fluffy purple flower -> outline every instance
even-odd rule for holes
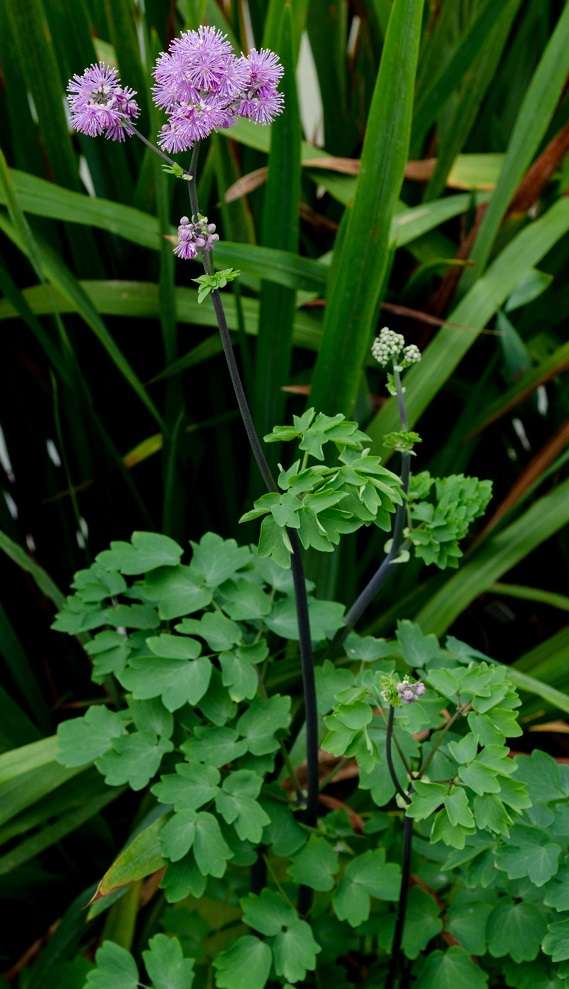
[[[161,129],[158,139],[158,143],[164,150],[175,153],[186,150],[191,147],[198,141],[204,139],[213,131],[226,125],[227,111],[218,105],[215,97],[209,96],[192,103],[178,103],[172,111],[168,123]]]
[[[283,95],[277,90],[277,85],[283,74],[283,69],[277,55],[268,49],[263,49],[259,51],[252,49],[248,57],[242,60],[246,69],[246,82],[238,111],[240,115],[250,119],[257,123],[268,124],[282,111],[284,104]]]
[[[277,56],[269,50],[251,51],[249,56],[236,57],[226,36],[216,28],[202,26],[198,29],[185,32],[170,44],[168,51],[159,55],[154,70],[154,100],[168,115],[169,119],[160,133],[159,142],[162,148],[172,153],[185,151],[214,131],[230,126],[239,114],[260,123],[268,124],[283,109],[283,98],[276,87],[284,72]]]
[[[191,260],[201,254],[211,251],[214,245],[219,239],[215,224],[209,223],[207,217],[199,216],[192,221],[186,216],[182,216],[178,228],[178,240],[173,252],[183,260]]]
[[[268,87],[263,94],[260,93],[254,96],[248,96],[241,100],[238,110],[239,115],[252,120],[256,123],[264,125],[270,124],[274,118],[280,114],[284,107],[284,99],[281,93],[275,88]]]
[[[257,92],[265,90],[269,87],[276,87],[283,75],[283,68],[277,55],[269,49],[251,49],[249,55],[243,59],[246,67],[246,88],[251,89]]]
[[[70,111],[71,124],[74,130],[92,137],[103,135],[111,140],[122,141],[133,132],[130,123],[138,117],[140,111],[135,98],[137,94],[132,89],[122,86],[116,69],[102,63],[97,63],[90,66],[80,75],[75,74],[69,82],[67,99]]]
[[[153,91],[156,104],[170,113],[178,103],[193,103],[207,95],[216,95],[220,106],[239,96],[245,83],[246,69],[241,60],[236,58],[225,35],[217,29],[203,26],[196,31],[187,31],[171,43],[167,52],[159,56],[154,69],[155,85]]]

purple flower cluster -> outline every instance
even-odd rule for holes
[[[158,141],[162,149],[171,153],[184,152],[216,130],[230,126],[240,115],[260,124],[268,124],[283,110],[284,100],[277,86],[284,72],[277,55],[269,50],[252,50],[248,56],[236,56],[226,36],[217,28],[202,26],[197,30],[186,31],[172,41],[167,52],[162,53],[155,64],[153,93],[156,104],[166,112],[169,121],[161,128]],[[119,142],[134,132],[131,123],[139,116],[139,110],[134,91],[121,85],[116,69],[102,63],[91,65],[82,75],[74,75],[68,85],[68,101],[73,129],[93,137],[101,135]]]
[[[182,216],[178,228],[178,240],[173,252],[183,260],[190,260],[197,257],[201,253],[205,253],[212,250],[215,242],[219,240],[215,224],[209,223],[207,217],[200,216],[192,222],[187,216]]]
[[[277,87],[283,71],[277,56],[269,50],[252,50],[248,56],[235,56],[227,37],[216,28],[202,26],[198,30],[186,31],[170,44],[168,51],[159,56],[154,69],[154,99],[157,105],[166,111],[169,119],[160,132],[158,142],[164,150],[175,153],[187,150],[214,131],[231,125],[240,115],[262,124],[269,124],[283,109],[283,98]]]
[[[130,122],[136,120],[140,111],[135,98],[136,94],[132,89],[121,85],[116,69],[102,63],[90,65],[81,75],[74,75],[69,82],[67,99],[70,111],[71,124],[74,130],[92,137],[103,135],[113,141],[122,141],[133,132]]]
[[[402,682],[397,685],[397,693],[400,700],[404,703],[412,703],[426,693],[426,687],[424,683],[420,681],[412,683],[405,678]]]

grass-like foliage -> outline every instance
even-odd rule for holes
[[[0,897],[8,902],[0,935],[0,983],[19,989],[253,989],[569,989],[569,782],[565,761],[569,693],[565,535],[569,514],[567,399],[567,309],[569,5],[556,0],[6,0],[0,4],[0,316],[3,343],[0,443],[0,666]]]

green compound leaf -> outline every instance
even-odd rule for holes
[[[101,614],[101,623],[104,622],[118,628],[123,627],[133,629],[148,630],[156,628],[159,623],[157,612],[152,607],[140,604],[130,605],[119,605],[108,608]]]
[[[192,738],[182,744],[181,748],[191,762],[199,762],[215,766],[222,766],[230,763],[244,755],[247,751],[247,744],[244,739],[240,739],[238,733],[235,729],[227,727],[212,727],[200,726],[195,728]]]
[[[104,755],[111,747],[114,741],[124,734],[125,729],[122,717],[103,706],[91,706],[83,717],[69,720],[59,725],[57,734],[58,744],[57,759],[60,764],[70,768],[85,765]]]
[[[254,621],[262,619],[270,612],[272,605],[271,597],[253,580],[243,578],[236,580],[229,580],[222,586],[222,608],[233,621]]]
[[[526,784],[533,804],[542,804],[554,800],[566,798],[567,794],[562,782],[559,765],[551,756],[541,750],[535,750],[530,756],[521,756],[516,760],[518,766],[517,779]]]
[[[270,823],[264,834],[264,841],[269,845],[276,856],[286,858],[296,853],[306,841],[306,833],[294,816],[290,807],[276,800],[262,799],[262,804],[270,819]]]
[[[420,434],[414,431],[395,431],[385,435],[383,439],[384,446],[389,449],[402,453],[410,453],[414,455],[413,447],[417,444],[422,442]]]
[[[228,579],[234,577],[237,572],[243,569],[251,560],[251,552],[247,547],[239,547],[234,539],[225,540],[213,533],[206,533],[198,543],[192,543],[193,551],[193,560],[192,565],[202,577],[208,587],[216,588]]]
[[[143,789],[158,770],[164,755],[173,750],[173,743],[167,739],[158,737],[151,729],[122,736],[114,740],[111,747],[96,763],[97,769],[104,775],[106,783],[111,786],[127,784],[135,791]]]
[[[130,542],[111,542],[111,549],[98,554],[95,561],[108,570],[115,570],[128,575],[136,575],[148,572],[163,566],[173,566],[179,563],[182,553],[181,547],[167,536],[148,532],[134,532]]]
[[[224,653],[220,657],[220,662],[222,673],[222,683],[228,690],[230,698],[237,703],[245,699],[251,700],[257,692],[259,679],[253,662],[249,659],[246,648]]]
[[[279,490],[261,496],[255,503],[254,508],[243,516],[240,521],[251,521],[265,516],[261,528],[259,550],[260,556],[269,556],[280,565],[287,566],[291,548],[287,529],[297,529],[303,547],[331,553],[343,534],[354,532],[365,524],[372,523],[389,532],[391,526],[391,516],[402,501],[401,480],[383,466],[380,458],[369,454],[369,438],[359,430],[357,423],[348,421],[341,415],[333,417],[315,413],[312,409],[300,417],[294,417],[294,426],[278,427],[265,438],[269,441],[299,439],[299,453],[303,455],[286,471],[281,469],[278,479]],[[333,442],[338,450],[338,463],[330,466],[323,464],[309,465],[308,457],[320,460],[324,458],[324,443]]]
[[[298,918],[293,908],[271,890],[265,890],[258,896],[251,894],[242,901],[244,922],[269,938],[275,971],[279,975],[294,983],[304,978],[307,971],[315,970],[317,953],[321,950],[314,938],[309,925]]]
[[[127,637],[115,631],[106,630],[97,634],[88,642],[84,643],[84,648],[91,658],[93,665],[92,677],[95,682],[102,682],[108,675],[117,675],[124,669],[130,650]]]
[[[206,612],[200,620],[186,618],[176,626],[177,631],[187,634],[198,635],[206,641],[210,649],[214,652],[220,652],[230,649],[242,639],[242,630],[238,624],[220,613]]]
[[[199,643],[192,639],[166,633],[163,633],[157,636],[153,636],[146,639],[146,644],[154,655],[162,658],[179,660],[194,659],[200,655],[201,649]]]
[[[559,858],[562,850],[560,845],[548,840],[549,836],[547,832],[524,825],[517,825],[512,831],[508,844],[498,849],[496,855],[496,864],[497,868],[504,871],[510,879],[519,879],[527,877],[535,885],[539,887],[544,885],[558,872]]]
[[[174,721],[171,713],[167,712],[159,700],[136,700],[129,697],[128,702],[129,714],[132,718],[134,726],[140,731],[150,730],[160,737],[169,738],[173,735]]]
[[[216,809],[227,823],[233,825],[238,836],[243,841],[250,841],[255,844],[260,843],[264,827],[270,823],[270,818],[256,800],[262,785],[262,778],[257,774],[249,770],[237,770],[226,777],[220,790],[216,797]]]
[[[454,827],[458,826],[470,829],[474,827],[474,818],[469,806],[468,799],[464,790],[455,788],[453,792],[444,798],[444,805],[450,824]]]
[[[310,408],[301,416],[293,415],[293,426],[278,426],[263,438],[266,443],[277,443],[299,439],[299,448],[310,456],[318,460],[324,460],[324,453],[323,446],[332,441],[340,451],[345,448],[360,450],[370,442],[366,434],[360,430],[357,423],[346,419],[344,415],[340,414],[329,416],[322,413],[316,413],[314,408]]]
[[[192,810],[186,810],[175,813],[162,828],[160,834],[160,844],[164,856],[173,862],[177,862],[184,858],[193,846],[196,829],[196,813]]]
[[[98,950],[95,957],[96,965],[95,969],[89,972],[85,985],[85,989],[138,989],[139,977],[138,969],[131,955],[127,950],[111,941],[106,941]]]
[[[514,902],[508,898],[499,903],[490,916],[488,922],[488,952],[495,957],[509,956],[516,962],[531,961],[537,957],[546,929],[546,924],[542,912],[530,903]]]
[[[473,521],[484,512],[491,497],[492,486],[490,481],[482,481],[477,478],[454,475],[439,479],[432,479],[428,471],[412,476],[409,493],[409,509],[411,524],[407,534],[415,549],[416,555],[428,564],[435,564],[442,569],[449,567],[456,568],[462,553],[458,544],[466,536]]]
[[[217,768],[199,763],[195,764],[181,763],[176,768],[176,773],[162,776],[159,782],[152,787],[152,792],[161,803],[172,805],[176,811],[196,810],[213,799],[218,792],[221,776]]]
[[[400,865],[385,862],[385,851],[381,849],[376,851],[368,851],[354,859],[348,864],[333,897],[333,908],[339,920],[347,920],[352,927],[356,927],[368,919],[371,907],[371,898],[396,902],[399,894],[400,876]]]
[[[272,953],[267,944],[256,937],[247,935],[238,939],[227,949],[216,956],[213,963],[216,971],[216,984],[219,989],[263,989],[268,979],[272,963]]]
[[[322,950],[315,940],[310,927],[306,922],[296,918],[286,930],[279,933],[271,942],[274,968],[277,975],[283,977],[293,983],[303,980],[308,972],[316,970],[316,955]]]
[[[173,713],[187,703],[195,706],[205,694],[208,688],[212,671],[212,666],[208,658],[202,657],[194,660],[172,659],[149,655],[133,657],[129,665],[120,676],[120,683],[133,693],[134,697],[142,700],[160,696],[167,710]]]
[[[158,605],[159,617],[166,620],[182,617],[206,607],[211,603],[213,595],[211,588],[204,586],[201,580],[201,576],[191,567],[181,565],[174,567],[164,567],[153,571],[145,577],[144,590],[147,597]]]
[[[426,635],[417,624],[406,619],[398,622],[396,636],[404,660],[411,668],[422,667],[443,655],[436,637],[433,633]]]
[[[431,816],[437,808],[442,805],[449,791],[448,785],[422,780],[416,782],[411,804],[407,811],[407,815],[417,820],[422,820]]]
[[[487,986],[488,976],[479,966],[475,964],[464,949],[454,945],[445,952],[438,950],[429,955],[422,967],[416,985],[416,989],[483,989]]]
[[[291,702],[290,697],[274,696],[266,699],[260,698],[253,701],[249,708],[240,718],[237,724],[237,729],[244,739],[248,749],[253,755],[260,756],[272,753],[278,749],[279,744],[274,733],[289,726]]]
[[[438,905],[431,895],[418,888],[414,887],[409,892],[406,920],[403,941],[403,951],[408,958],[416,959],[434,937],[442,930],[443,924],[439,915],[440,911]]]
[[[297,917],[295,910],[287,903],[273,890],[265,889],[260,895],[250,894],[241,901],[244,923],[266,936],[276,936],[282,929],[294,922]]]
[[[207,812],[199,812],[196,819],[195,834],[193,846],[193,851],[199,871],[205,876],[210,875],[220,879],[224,874],[227,867],[227,861],[231,858],[233,853],[223,838],[217,819],[211,814]]]
[[[181,946],[177,939],[163,934],[156,934],[149,942],[149,949],[143,952],[143,959],[149,977],[152,981],[152,989],[191,989],[194,979],[194,959],[184,958]]]
[[[204,894],[207,884],[207,878],[201,875],[192,856],[188,856],[176,862],[169,862],[166,872],[161,883],[161,887],[164,891],[167,902],[176,903],[190,896],[200,899]]]
[[[228,268],[216,272],[212,274],[204,274],[192,280],[198,284],[198,303],[200,304],[204,302],[212,292],[217,291],[225,287],[228,283],[236,279],[241,275],[240,271],[234,269]]]
[[[543,952],[552,957],[553,962],[561,962],[569,960],[569,917],[567,919],[550,923],[547,929],[547,932],[543,940],[542,947]]]
[[[453,903],[447,913],[446,928],[460,943],[465,950],[476,955],[482,955],[486,953],[487,947],[486,935],[488,918],[494,909],[493,904],[485,901],[474,900],[470,901]]]
[[[440,909],[435,899],[431,895],[414,886],[409,889],[405,925],[402,946],[406,958],[416,959],[427,946],[433,937],[440,933],[443,927],[442,921],[439,915]],[[378,945],[388,953],[391,952],[395,922],[394,913],[382,918]]]
[[[308,886],[315,890],[325,892],[333,889],[335,882],[334,878],[338,868],[338,854],[329,842],[320,837],[312,836],[304,847],[294,858],[288,870],[288,875],[294,882]]]
[[[343,625],[344,606],[335,602],[310,599],[309,608],[311,635],[313,641],[318,642],[332,638]],[[299,637],[296,609],[293,597],[288,597],[277,601],[271,613],[265,620],[268,628],[283,638],[298,641]]]

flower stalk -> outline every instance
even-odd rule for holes
[[[291,564],[299,633],[299,648],[305,709],[307,778],[306,822],[310,827],[316,824],[318,813],[319,773],[318,712],[306,585],[299,538],[294,529],[289,529],[288,534],[292,548]],[[225,358],[241,417],[253,456],[268,492],[279,490],[260,442],[243,385],[228,327],[220,291],[216,289],[210,293]],[[190,167],[191,178],[188,187],[192,216],[199,216],[199,207],[196,180],[199,149],[197,144],[193,151]],[[213,274],[213,268],[210,251],[203,251],[202,262],[206,274]]]
[[[392,567],[398,558],[403,538],[404,523],[407,510],[406,501],[409,487],[411,456],[411,452],[401,452],[401,458],[400,477],[404,499],[402,504],[397,507],[394,523],[390,548],[377,570],[356,599],[346,615],[345,623],[339,641],[343,641],[367,609],[391,574]],[[393,374],[400,419],[401,429],[406,431],[408,427],[408,420],[403,386],[401,382],[400,369],[395,367]]]

